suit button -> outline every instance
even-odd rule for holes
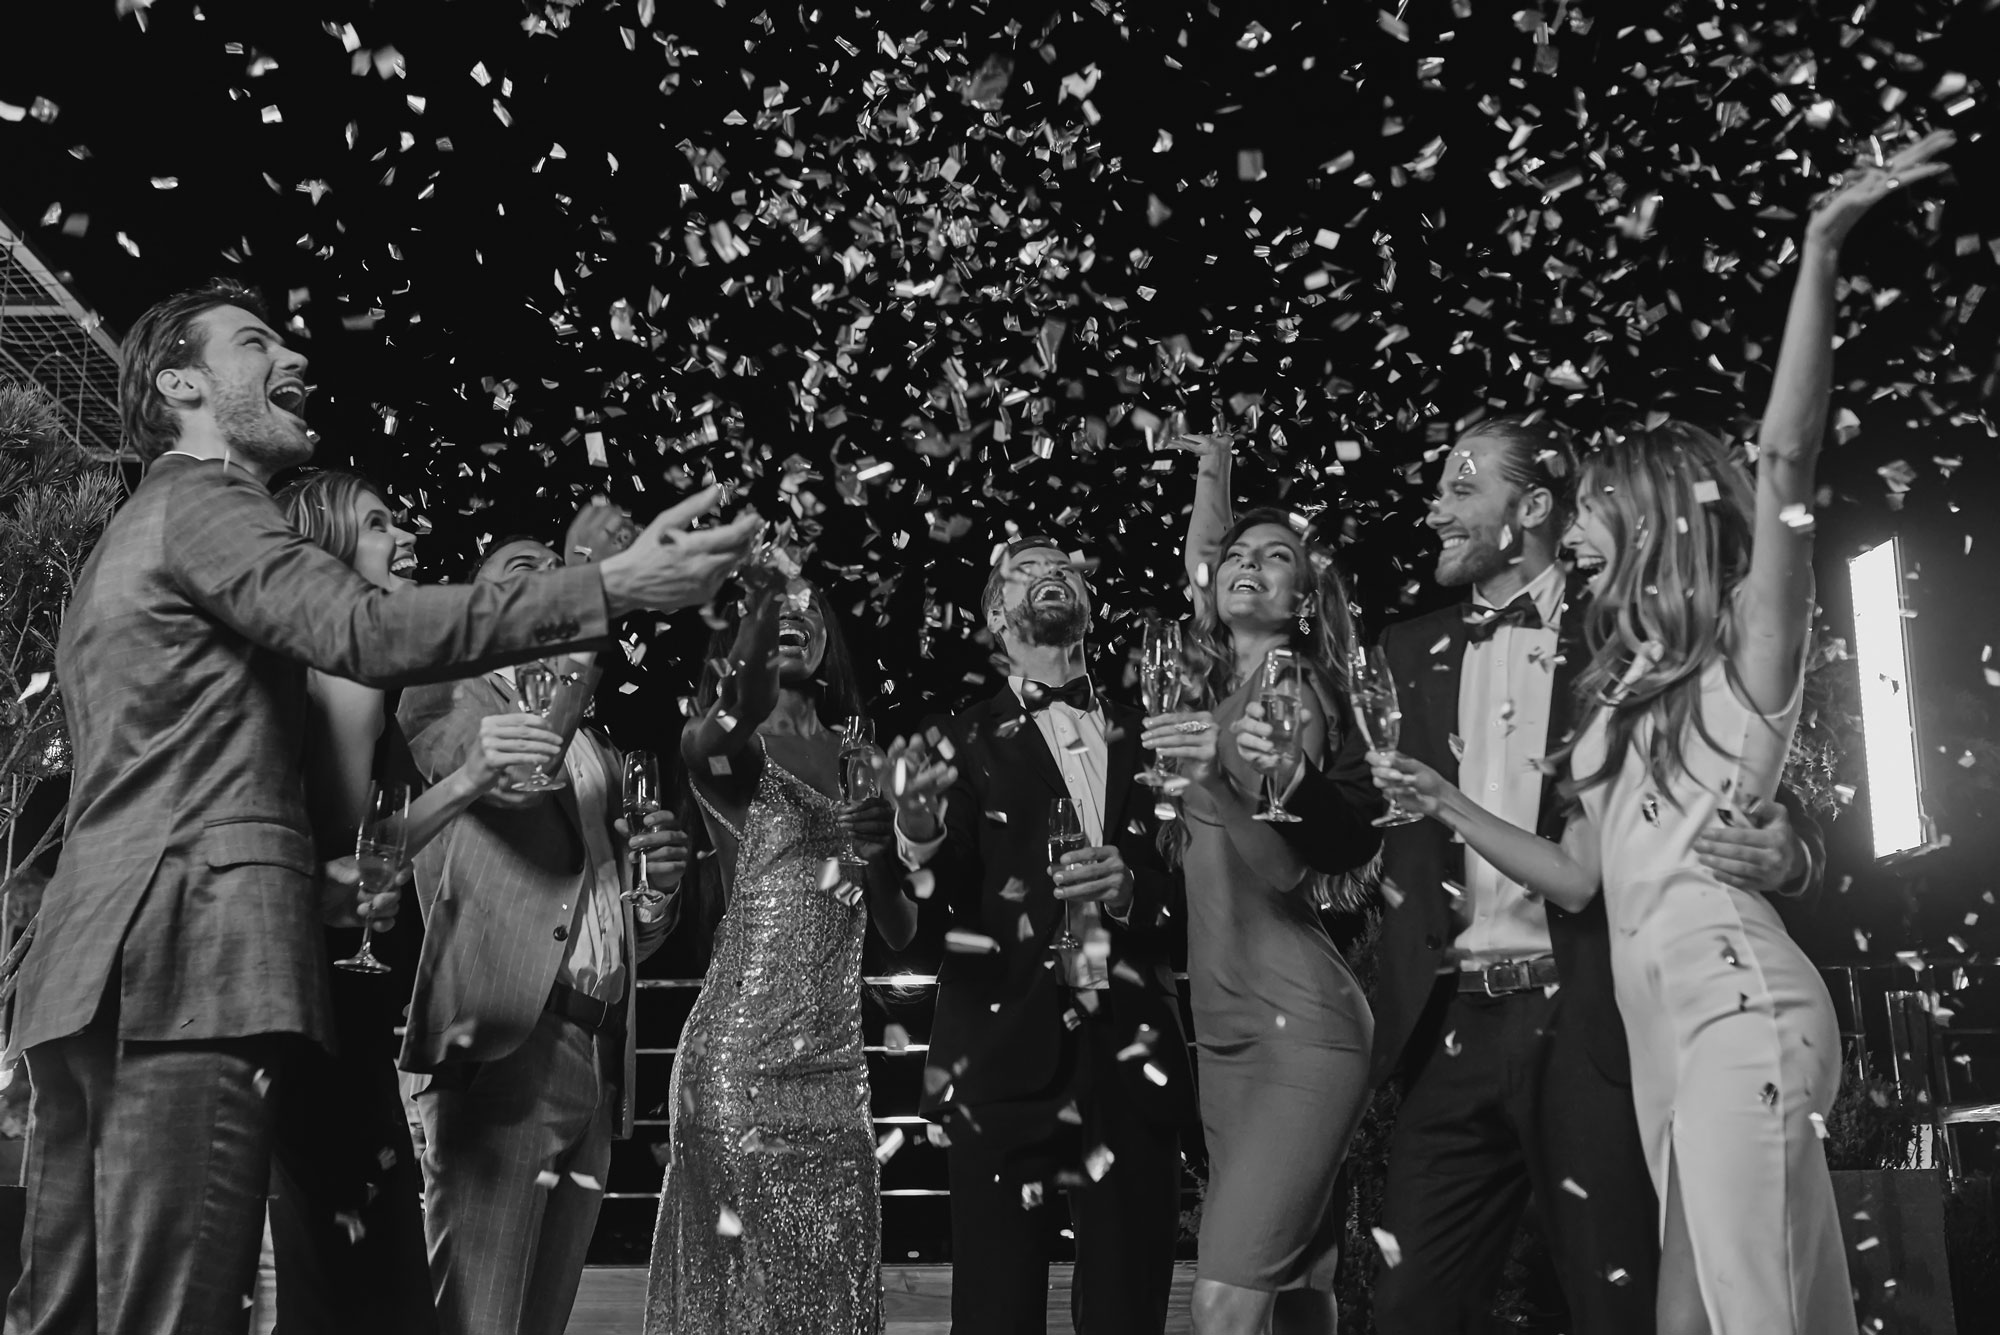
[[[566,941],[568,934],[568,930],[567,926],[557,926],[554,930],[553,935],[555,940],[559,942]]]

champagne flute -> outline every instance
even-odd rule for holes
[[[623,803],[629,837],[645,833],[645,816],[661,808],[658,763],[655,753],[644,750],[636,750],[626,754],[623,773]],[[650,889],[648,881],[648,853],[642,849],[635,852],[636,873],[632,888],[623,896],[630,902]]]
[[[548,727],[563,681],[552,659],[518,665],[514,674],[519,707],[522,712],[538,716]],[[553,762],[545,765],[525,765],[515,767],[506,786],[512,792],[538,792],[556,790],[568,785],[561,757],[557,756]]]
[[[360,893],[371,897],[388,891],[394,886],[406,859],[409,790],[402,785],[371,783],[367,807],[358,831],[356,850]],[[335,961],[336,968],[363,974],[387,974],[391,969],[377,959],[372,948],[373,933],[369,919],[363,916],[361,947],[353,956]]]
[[[843,801],[850,803],[864,802],[879,795],[878,764],[882,755],[873,740],[874,733],[872,720],[862,714],[849,717],[842,731],[839,756],[839,780]],[[846,841],[841,856],[842,872],[850,880],[858,884],[868,865],[851,836]]]
[[[1153,617],[1147,621],[1143,634],[1140,671],[1140,684],[1143,703],[1148,716],[1170,713],[1179,708],[1184,688],[1182,648],[1182,628],[1179,622]],[[1163,786],[1172,775],[1170,760],[1156,758],[1155,763],[1137,776],[1140,782],[1155,787]]]
[[[1055,868],[1060,867],[1062,854],[1087,847],[1086,837],[1076,805],[1071,798],[1054,798],[1049,803],[1047,847],[1053,877]],[[1083,943],[1073,933],[1070,920],[1070,902],[1064,899],[1061,932],[1051,944],[1054,949],[1074,951],[1081,948]]]
[[[1401,713],[1393,677],[1381,649],[1377,646],[1357,650],[1354,657],[1352,691],[1357,720],[1371,748],[1376,751],[1394,753],[1399,743]],[[1404,809],[1392,794],[1388,809],[1371,823],[1378,827],[1390,827],[1420,822],[1424,815]]]
[[[1301,700],[1297,661],[1291,650],[1279,648],[1270,651],[1263,665],[1259,700],[1266,722],[1272,729],[1272,744],[1279,757],[1279,769],[1285,768],[1285,762],[1298,763],[1300,743]],[[1274,823],[1294,823],[1301,819],[1285,810],[1275,770],[1264,777],[1262,800],[1254,819]]]

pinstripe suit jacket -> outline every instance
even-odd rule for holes
[[[584,567],[500,584],[383,592],[290,528],[264,486],[223,463],[170,455],[157,461],[109,525],[81,574],[60,635],[56,670],[66,704],[75,763],[63,855],[43,900],[38,935],[21,969],[14,1050],[81,1032],[115,986],[119,1036],[129,1040],[193,1040],[288,1031],[331,1042],[330,1005],[301,761],[306,665],[382,686],[463,674],[464,666],[511,662],[607,633],[601,577]]]
[[[567,955],[587,863],[574,788],[564,787],[529,808],[502,808],[480,802],[454,820],[416,859],[415,878],[426,927],[399,1065],[411,1073],[433,1074],[449,1063],[491,1061],[515,1052],[533,1031]],[[516,712],[513,694],[496,674],[405,692],[397,714],[420,768],[432,782],[462,765],[485,715]],[[628,903],[622,912],[627,981],[623,1009],[623,1048],[614,1128],[620,1138],[631,1133],[636,1066],[635,1001],[638,963],[658,949],[668,927],[665,922],[639,927]],[[607,825],[619,814],[622,761],[616,750],[580,730],[571,745],[598,747],[611,780],[604,816]]]

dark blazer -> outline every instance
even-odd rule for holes
[[[119,1035],[126,1040],[198,1040],[280,1032],[331,1040],[326,961],[301,760],[306,705],[305,664],[367,684],[391,685],[463,675],[467,668],[517,661],[609,632],[600,575],[587,567],[467,587],[380,591],[288,525],[264,485],[222,463],[172,455],[159,459],[112,520],[80,575],[61,633],[56,663],[75,759],[64,847],[20,975],[14,1051],[79,1032],[96,1017],[114,978]]]
[[[1047,806],[1068,791],[1042,733],[1006,684],[993,697],[934,725],[948,741],[959,778],[947,796],[944,843],[926,866],[936,878],[926,917],[997,942],[997,953],[946,951],[941,966],[920,1111],[931,1116],[954,1101],[976,1115],[982,1106],[1037,1102],[1052,1095],[1059,1080],[1069,995],[1049,945],[1063,914],[1047,869]],[[1168,871],[1158,850],[1150,791],[1133,781],[1144,762],[1138,743],[1140,712],[1106,701],[1107,763],[1104,837],[1118,846],[1136,881],[1128,926],[1104,917],[1110,936],[1112,1009],[1122,1026],[1150,1025],[1157,1034],[1150,1061],[1167,1079],[1159,1086],[1144,1077],[1142,1061],[1121,1063],[1135,1105],[1159,1124],[1189,1122],[1195,1116],[1194,1090],[1164,921],[1178,897],[1178,877]]]
[[[1427,821],[1386,830],[1382,871],[1403,897],[1385,911],[1379,942],[1379,994],[1374,1003],[1376,1024],[1371,1076],[1377,1084],[1401,1072],[1418,1031],[1441,1011],[1456,983],[1457,968],[1445,955],[1457,934],[1444,881],[1464,884],[1464,849],[1439,822]],[[1387,627],[1381,641],[1404,711],[1400,749],[1456,784],[1459,766],[1449,739],[1459,728],[1459,689],[1466,637],[1463,603]],[[1601,894],[1577,914],[1546,904],[1551,943],[1562,984],[1558,998],[1564,1023],[1582,1026],[1586,1051],[1602,1074],[1617,1083],[1630,1083],[1629,1054],[1613,988],[1607,922]],[[1574,684],[1591,657],[1583,635],[1583,610],[1573,589],[1558,635],[1546,753],[1558,749],[1577,725]],[[1559,840],[1568,815],[1555,775],[1544,776],[1538,833]],[[1824,864],[1822,834],[1788,789],[1778,792],[1811,855],[1815,874]]]
[[[517,1050],[535,1028],[570,948],[568,940],[587,864],[575,789],[564,786],[524,809],[478,803],[452,821],[416,858],[415,878],[426,927],[399,1064],[406,1071],[429,1075],[454,1062],[494,1061]],[[433,782],[461,766],[486,715],[515,712],[516,705],[502,678],[492,675],[406,691],[398,714],[420,769]],[[622,1005],[623,1054],[614,1134],[630,1135],[636,1070],[635,1003],[638,964],[657,951],[669,923],[638,924],[629,902],[623,907],[627,984]],[[608,825],[620,814],[621,756],[582,730],[570,745],[598,747],[610,780],[604,817],[615,848],[622,840]]]

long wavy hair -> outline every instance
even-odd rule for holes
[[[689,876],[692,890],[682,923],[694,929],[700,942],[698,956],[705,963],[712,950],[713,934],[727,906],[728,888],[685,764],[675,766],[680,778],[678,807],[681,825],[689,834],[691,865]],[[866,713],[861,686],[841,623],[823,589],[814,583],[812,598],[827,627],[824,654],[810,683],[815,695],[815,713],[823,725],[838,731],[849,717]],[[740,602],[715,626],[709,639],[695,699],[695,718],[707,713],[720,697],[725,668],[741,624],[742,608]]]
[[[1672,420],[1656,428],[1627,436],[1585,459],[1579,481],[1579,505],[1605,524],[1611,548],[1599,591],[1589,605],[1584,628],[1593,658],[1577,682],[1579,728],[1553,759],[1566,766],[1595,710],[1608,711],[1605,761],[1592,775],[1568,775],[1562,789],[1571,798],[1616,776],[1625,754],[1645,723],[1646,767],[1653,785],[1671,800],[1674,779],[1687,772],[1685,747],[1690,725],[1704,743],[1726,757],[1732,754],[1708,732],[1700,707],[1701,676],[1719,656],[1734,683],[1735,669],[1729,654],[1736,630],[1729,612],[1732,593],[1749,570],[1755,509],[1754,485],[1744,462],[1719,438],[1691,424]]]
[[[1297,570],[1309,577],[1303,602],[1306,629],[1301,632],[1297,614],[1287,620],[1286,642],[1328,703],[1326,747],[1329,755],[1339,747],[1351,722],[1347,706],[1351,684],[1351,665],[1361,632],[1334,554],[1313,540],[1310,528],[1302,534],[1289,512],[1272,506],[1246,510],[1226,529],[1217,548],[1218,560],[1249,529],[1264,525],[1280,527],[1293,539]],[[1232,631],[1220,620],[1218,590],[1211,586],[1210,597],[1197,600],[1197,612],[1186,638],[1185,651],[1194,697],[1186,705],[1214,709],[1238,687]],[[1315,901],[1320,907],[1356,912],[1369,906],[1378,876],[1372,867],[1336,876],[1315,872],[1309,876]],[[1178,818],[1162,826],[1158,842],[1170,865],[1179,868],[1190,836],[1184,820]]]
[[[351,567],[354,562],[361,529],[355,515],[355,502],[363,495],[384,499],[379,488],[365,478],[352,472],[328,469],[308,473],[285,485],[274,497],[290,524],[308,539]]]

